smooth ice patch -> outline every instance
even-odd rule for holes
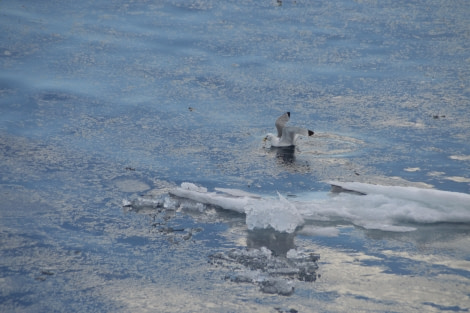
[[[124,192],[141,192],[150,189],[150,186],[144,182],[138,180],[132,179],[123,179],[115,181],[115,184],[118,189]]]

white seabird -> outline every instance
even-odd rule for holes
[[[276,120],[275,125],[277,129],[277,136],[269,132],[263,140],[270,140],[271,146],[276,147],[285,147],[294,146],[297,139],[299,135],[306,136],[311,136],[315,133],[310,130],[305,128],[289,126],[285,126],[288,121],[289,121],[290,117],[290,112],[287,112],[282,115]]]

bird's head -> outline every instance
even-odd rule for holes
[[[265,142],[269,140],[270,142],[274,136],[273,134],[269,133],[263,138],[263,142]]]

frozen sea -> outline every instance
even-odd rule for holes
[[[210,0],[63,1],[1,0],[0,13],[0,312],[470,312],[470,118],[470,1],[405,1],[343,0],[339,1],[265,0],[214,1]],[[263,139],[267,132],[275,132],[274,119],[290,110],[291,124],[312,129],[316,135],[298,140],[295,149],[273,149]],[[362,194],[330,192],[331,182]]]

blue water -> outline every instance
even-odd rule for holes
[[[150,194],[161,195],[185,180],[209,187],[229,187],[257,193],[294,195],[312,191],[328,191],[327,180],[355,181],[388,185],[421,186],[470,194],[470,64],[470,4],[465,1],[281,1],[170,1],[5,1],[0,2],[0,245],[0,307],[3,312],[100,311],[128,312],[251,311],[273,312],[277,308],[309,311],[312,305],[321,311],[338,312],[349,310],[386,312],[463,311],[470,310],[470,241],[468,225],[428,224],[411,233],[388,233],[334,224],[340,230],[337,237],[297,235],[292,241],[297,246],[315,250],[321,257],[318,270],[322,277],[313,283],[298,283],[292,297],[265,295],[254,286],[222,280],[226,271],[208,264],[209,254],[246,245],[247,232],[243,216],[224,212],[125,212],[121,200]],[[262,140],[266,132],[274,132],[274,120],[285,111],[291,111],[291,124],[314,129],[315,137],[299,141],[295,154],[287,158],[266,147]],[[155,220],[189,231],[162,234]]]

